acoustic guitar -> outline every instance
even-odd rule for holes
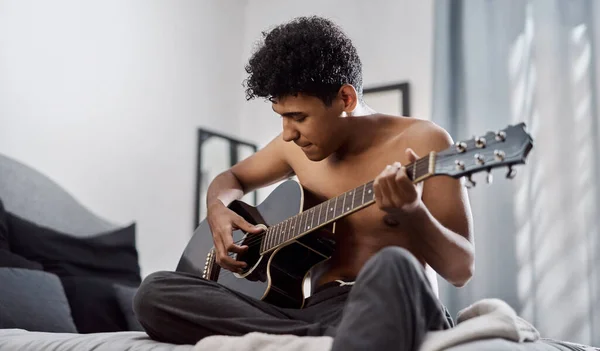
[[[234,201],[228,207],[253,225],[262,225],[264,230],[261,234],[248,234],[240,230],[233,231],[234,241],[250,247],[243,254],[230,254],[234,259],[246,262],[248,266],[240,273],[234,273],[221,268],[217,263],[210,227],[206,218],[196,229],[179,262],[176,271],[195,274],[205,279],[214,281],[248,296],[263,300],[274,305],[287,308],[301,308],[304,303],[303,285],[311,268],[331,257],[335,244],[332,233],[336,221],[375,203],[373,187],[373,180],[314,206],[308,200],[310,194],[295,181],[289,180],[279,185],[262,203],[255,207],[241,201]],[[471,176],[479,172],[488,172],[488,182],[491,182],[491,170],[500,167],[508,167],[507,177],[512,179],[515,174],[513,165],[524,164],[533,144],[532,138],[525,130],[525,124],[521,123],[496,132],[489,132],[483,136],[460,142],[441,152],[433,152],[406,166],[407,175],[415,184],[433,176],[467,177],[468,186],[475,186]]]

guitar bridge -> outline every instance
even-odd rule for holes
[[[214,265],[215,259],[215,252],[214,247],[213,250],[212,248],[207,256],[202,276],[202,278],[209,280],[210,280],[210,277],[212,269]]]

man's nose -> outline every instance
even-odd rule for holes
[[[293,127],[292,123],[289,122],[284,116],[283,121],[283,137],[284,141],[288,142],[293,141],[298,139],[299,135],[298,131]]]

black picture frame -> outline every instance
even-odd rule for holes
[[[370,95],[380,94],[384,93],[395,94],[399,94],[398,101],[398,112],[402,114],[402,116],[411,116],[411,101],[410,82],[400,82],[396,83],[367,87],[363,88],[363,97],[368,105],[368,99]],[[386,113],[386,111],[377,111],[379,112]]]
[[[205,165],[203,163],[203,147],[208,140],[212,138],[217,138],[222,139],[227,142],[229,147],[228,154],[223,155],[223,157],[228,157],[230,167],[240,161],[239,154],[239,146],[245,146],[250,148],[255,154],[258,150],[258,146],[253,143],[235,138],[221,133],[203,128],[198,128],[197,133],[197,149],[195,185],[195,195],[194,218],[193,229],[195,230],[199,225],[201,221],[201,210],[205,200],[202,195],[206,189],[202,188],[203,180],[203,170]],[[257,205],[258,198],[256,190],[254,191],[251,197],[252,198],[251,205]]]

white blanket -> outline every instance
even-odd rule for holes
[[[498,299],[481,300],[459,312],[457,319],[457,326],[451,329],[442,331],[429,331],[419,351],[439,351],[457,345],[477,340],[492,338],[504,338],[516,342],[534,341],[539,339],[539,332],[530,324],[516,315],[515,311],[503,301]],[[256,350],[267,351],[330,351],[333,340],[331,337],[324,336],[320,337],[301,337],[290,335],[274,335],[259,333],[251,333],[244,336],[235,337],[229,336],[213,336],[205,338],[195,345],[194,351],[252,351]]]

